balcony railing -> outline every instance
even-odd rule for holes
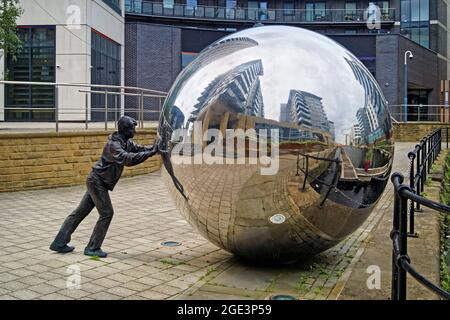
[[[376,16],[373,12],[369,12],[365,10],[327,9],[318,9],[314,10],[300,9],[274,9],[232,8],[205,6],[191,6],[178,4],[168,7],[162,3],[150,2],[139,0],[127,0],[125,9],[127,14],[132,14],[165,17],[211,20],[239,21],[243,22],[247,21],[297,23],[318,23],[322,22],[327,23],[333,22],[348,23],[367,23],[368,20],[372,21],[375,17],[380,23],[387,22],[393,23],[395,19],[395,9],[382,9],[380,14]]]

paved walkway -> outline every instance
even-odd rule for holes
[[[378,206],[364,224],[344,242],[304,263],[284,267],[272,268],[248,265],[203,239],[183,220],[170,199],[158,173],[121,180],[111,196],[115,209],[115,216],[103,248],[110,253],[107,259],[97,260],[86,257],[82,253],[98,214],[94,211],[80,226],[73,236],[72,243],[77,247],[74,253],[62,255],[49,252],[48,247],[65,217],[78,203],[84,191],[84,186],[0,194],[0,298],[5,299],[232,299],[263,299],[275,293],[289,293],[301,299],[336,299],[345,286],[371,232],[381,219],[390,219],[391,212],[389,205],[391,190],[390,183]],[[414,144],[400,142],[396,147],[394,171],[406,171],[406,153]],[[165,247],[160,244],[164,241],[179,241],[183,245],[175,247]],[[80,273],[81,284],[79,288],[72,288],[77,282],[77,269]]]
[[[379,209],[385,208],[386,213],[377,226],[370,234],[364,245],[364,249],[351,270],[351,274],[338,299],[346,300],[361,299],[376,299],[383,300],[390,299],[391,293],[392,241],[389,236],[392,229],[392,216],[394,195],[391,191],[392,183]],[[415,231],[419,234],[418,238],[408,237],[408,252],[414,268],[434,283],[439,284],[440,279],[439,268],[440,242],[439,231],[440,227],[439,220],[439,215],[437,211],[422,207],[423,212],[415,212]],[[440,298],[408,275],[407,280],[407,299],[416,300],[434,300]],[[376,266],[381,270],[380,287],[368,289],[367,280],[370,275],[368,271],[368,266]],[[440,201],[440,182],[434,181],[425,186],[426,197],[435,201]],[[446,151],[445,148],[435,163],[437,165],[445,160]]]

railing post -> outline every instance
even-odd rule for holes
[[[400,195],[401,202],[400,219],[400,230],[399,228],[400,236],[400,258],[407,256],[407,222],[408,224],[407,217],[407,198]],[[399,286],[398,290],[399,300],[406,300],[407,274],[405,268],[399,267]]]
[[[158,114],[158,121],[161,115],[161,107],[162,103],[161,102],[162,98],[160,96],[158,99],[159,103]]]
[[[105,89],[105,111],[104,109],[105,115],[105,131],[109,130],[108,129],[108,91],[109,90]]]
[[[393,242],[392,259],[392,269],[391,292],[391,300],[399,300],[399,294],[398,296],[399,286],[399,267],[397,264],[397,255],[395,250],[395,246],[396,238],[399,233],[400,223],[400,219],[401,203],[399,194],[394,184],[394,191],[393,224],[393,228],[391,232],[391,238]],[[393,183],[395,179],[399,179],[400,185],[403,181],[403,177],[399,174],[395,173],[394,174],[391,179]]]
[[[302,191],[304,191],[306,186],[307,176],[308,176],[309,164],[309,159],[308,155],[303,156],[306,157],[306,166],[305,170],[303,186],[302,187]]]
[[[58,85],[55,85],[55,128],[56,132],[59,132],[59,89]]]
[[[144,126],[144,118],[143,120],[144,116],[144,94],[143,90],[141,90],[140,101],[140,111],[139,109],[140,114],[141,124],[141,128],[145,127]]]
[[[423,140],[423,155],[421,167],[422,167],[421,172],[422,170],[422,192],[424,189],[424,185],[426,181],[427,177],[427,168],[428,150],[428,144],[426,136]]]
[[[448,149],[449,148],[448,145],[448,139],[449,141],[448,136],[449,132],[448,131],[448,125],[446,128],[446,148]]]
[[[421,169],[421,159],[423,154],[423,150],[422,140],[419,145],[415,146],[419,148],[417,153],[416,162],[416,176],[418,180],[417,183],[416,194],[420,195],[423,190],[423,183]],[[420,203],[416,202],[416,210],[414,211],[418,212],[422,211],[420,208]]]
[[[431,167],[431,163],[432,149],[431,140],[431,136],[428,136],[427,139],[428,146],[427,149],[428,153],[427,160],[427,173],[430,173]]]
[[[438,153],[439,155],[442,149],[442,130],[440,127],[438,137]]]
[[[433,158],[434,145],[433,141],[433,137],[434,137],[432,133],[430,136],[430,164],[432,164],[434,159]]]
[[[415,191],[415,186],[414,165],[416,155],[413,152],[409,152],[408,156],[410,160],[410,169],[409,176],[410,186],[411,190]],[[414,227],[414,213],[415,215],[414,208],[414,203],[411,199],[410,202],[409,214],[410,222],[410,230],[408,236],[412,237],[416,237],[417,235],[415,234]]]
[[[89,95],[87,92],[85,95],[85,129],[88,130],[88,123],[89,115],[88,110],[89,106],[88,108],[89,100]]]
[[[119,95],[115,95],[115,100],[114,115],[114,127],[117,128],[117,110],[118,102],[117,104],[118,96]]]

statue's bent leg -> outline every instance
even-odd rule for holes
[[[114,213],[112,205],[108,191],[106,187],[99,182],[94,179],[88,182],[88,190],[95,205],[97,209],[99,214],[99,218],[95,226],[89,242],[86,249],[91,250],[95,250],[100,249],[102,244],[104,240]]]
[[[77,208],[68,216],[62,225],[59,232],[56,237],[53,243],[58,247],[63,247],[70,242],[72,233],[73,233],[84,218],[91,212],[95,205],[89,193],[90,192],[86,192]]]

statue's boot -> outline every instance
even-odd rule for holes
[[[90,249],[86,248],[84,251],[84,254],[88,256],[95,256],[100,258],[104,258],[107,257],[107,253],[103,251],[99,248],[100,249]]]
[[[57,244],[53,242],[50,246],[50,250],[60,253],[67,253],[72,252],[75,248],[75,247],[67,245],[62,246],[58,245]]]

